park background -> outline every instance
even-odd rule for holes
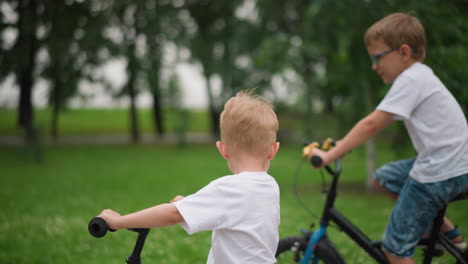
[[[323,203],[322,184],[330,179],[303,163],[299,171],[303,141],[342,137],[358,119],[372,111],[388,89],[373,71],[363,41],[364,32],[375,21],[392,12],[410,12],[418,17],[425,26],[428,46],[426,60],[460,103],[465,113],[468,108],[468,2],[461,0],[420,2],[415,0],[398,1],[310,1],[222,0],[72,1],[7,0],[0,3],[0,199],[0,263],[105,263],[123,261],[132,248],[136,235],[122,230],[97,240],[87,233],[87,222],[104,208],[112,208],[124,214],[168,201],[176,195],[192,194],[211,180],[230,173],[213,145],[219,134],[218,119],[224,102],[239,90],[253,88],[273,103],[280,120],[279,138],[282,147],[269,172],[277,179],[281,189],[281,236],[298,234],[300,227],[308,227],[313,218],[297,202],[295,193],[299,194],[313,213],[318,214]],[[337,207],[372,238],[380,239],[393,203],[372,190],[367,180],[375,168],[388,161],[414,156],[414,152],[402,124],[396,124],[343,159],[343,173]],[[178,226],[151,231],[143,252],[144,263],[205,263],[211,235],[207,232],[189,236]],[[331,229],[333,241],[349,263],[374,263],[338,230]],[[449,207],[448,215],[463,230],[468,230],[468,211],[463,201]],[[297,174],[299,184],[296,192],[292,188]],[[445,257],[433,263],[451,263]]]

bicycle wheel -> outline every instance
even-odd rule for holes
[[[276,258],[279,259],[287,254],[287,252],[293,252],[292,259],[297,261],[297,258],[301,259],[303,257],[308,241],[304,236],[292,236],[280,239],[277,250],[276,254]],[[323,238],[318,244],[315,253],[321,261],[320,263],[329,264],[344,264],[346,263],[334,246],[327,238]]]

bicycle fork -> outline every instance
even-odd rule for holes
[[[299,261],[299,263],[304,264],[309,264],[311,259],[313,264],[317,264],[319,260],[318,256],[315,255],[315,250],[320,240],[326,235],[326,231],[327,227],[323,225],[321,225],[319,229],[315,232],[313,234],[309,241],[306,249],[304,255],[303,259]]]

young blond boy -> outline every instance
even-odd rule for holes
[[[383,246],[386,255],[391,263],[415,263],[411,258],[418,241],[429,228],[438,210],[459,194],[467,190],[468,186],[468,130],[466,118],[456,100],[429,67],[421,62],[425,59],[426,42],[424,28],[415,16],[400,13],[395,13],[385,17],[370,27],[365,36],[365,42],[373,63],[372,67],[386,84],[392,84],[390,89],[376,110],[358,122],[336,147],[327,153],[316,149],[310,155],[320,155],[325,165],[340,157],[367,140],[396,120],[403,120],[416,150],[418,154],[416,158],[389,163],[377,170],[374,176],[376,185],[398,199],[390,217],[383,239]],[[441,231],[451,235],[457,246],[464,246],[459,232],[447,218]]]
[[[280,219],[279,196],[279,188],[274,178],[267,174],[270,162],[276,154],[279,148],[279,144],[276,140],[278,125],[277,117],[271,105],[249,92],[239,92],[236,96],[227,101],[222,112],[220,121],[221,131],[221,141],[216,142],[216,146],[223,158],[227,160],[228,168],[234,175],[225,176],[213,181],[197,192],[186,197],[180,196],[175,197],[170,203],[163,204],[123,216],[109,209],[103,210],[99,217],[103,218],[112,229],[131,228],[157,228],[179,224],[190,234],[202,231],[213,230],[211,247],[208,258],[207,263],[253,263],[275,263],[275,254],[279,238],[278,227]]]

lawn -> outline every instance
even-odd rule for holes
[[[130,117],[128,109],[69,109],[59,114],[59,135],[84,135],[129,133]],[[17,110],[0,109],[0,135],[13,135],[17,134],[16,126]],[[207,131],[210,126],[208,118],[208,114],[204,111],[190,111],[188,118],[187,131],[200,132]],[[35,109],[34,113],[37,126],[41,129],[42,133],[48,134],[50,130],[51,109]],[[138,109],[138,115],[139,127],[143,133],[152,133],[153,129],[152,114],[151,109]],[[166,110],[164,118],[164,123],[168,132],[173,132],[178,127],[180,118],[180,113],[170,110]]]
[[[89,136],[113,134],[130,134],[130,117],[128,109],[117,109],[69,109],[59,114],[58,131],[58,136]],[[170,133],[180,132],[182,126],[185,132],[211,132],[211,123],[209,119],[209,114],[204,110],[191,110],[184,116],[179,112],[172,110],[165,110],[163,120],[165,132]],[[280,125],[279,137],[289,139],[295,137],[303,131],[305,125],[300,113],[287,113],[283,112],[278,114]],[[0,109],[0,137],[5,136],[16,136],[21,134],[16,125],[17,115],[17,111],[10,109]],[[327,120],[326,125],[318,126],[313,125],[314,137],[323,138],[331,136],[336,137],[338,129],[337,120],[329,115],[322,114],[317,117],[317,120]],[[35,109],[34,113],[36,126],[37,126],[42,137],[48,137],[51,133],[51,113],[50,109]],[[138,109],[138,126],[141,133],[146,134],[154,133],[152,115],[151,109]],[[181,120],[186,120],[184,124]]]
[[[35,163],[27,154],[28,150],[23,147],[0,147],[0,173],[2,180],[0,187],[0,264],[87,263],[123,263],[125,257],[129,255],[137,234],[124,230],[112,233],[101,239],[92,238],[87,231],[87,222],[104,208],[111,208],[124,214],[168,201],[176,195],[186,195],[196,191],[217,177],[228,174],[225,163],[212,145],[190,145],[184,149],[169,145],[62,146],[54,145],[46,149],[43,163]],[[364,180],[363,154],[361,149],[356,149],[343,162],[344,173],[337,207],[371,237],[376,239],[381,236],[393,203],[379,194],[363,192],[362,184]],[[151,230],[142,255],[144,263],[205,263],[210,243],[210,232],[204,232],[190,236],[178,225],[168,228]],[[300,207],[293,193],[293,182],[301,151],[300,146],[284,144],[272,164],[270,172],[277,180],[281,189],[281,215],[280,236],[296,235],[301,227],[308,227],[312,218]],[[314,214],[319,214],[323,199],[320,174],[303,164],[298,177],[300,195]],[[339,231],[331,227],[330,232],[333,241],[349,263],[374,263]],[[448,214],[461,229],[468,233],[466,202],[458,202],[449,208]],[[391,159],[391,152],[384,151],[378,155],[384,159]],[[437,263],[447,263],[447,259],[439,259]]]

